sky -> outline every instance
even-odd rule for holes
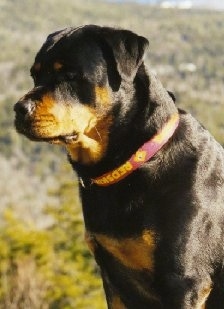
[[[193,6],[199,7],[197,6],[203,7],[207,7],[215,9],[224,9],[224,0],[191,0]],[[119,0],[115,0],[115,2],[122,2],[129,1],[143,3],[151,3],[153,4],[163,2],[166,0]],[[165,1],[173,2],[178,3],[186,1],[187,0],[167,0]]]

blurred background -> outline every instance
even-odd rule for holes
[[[13,104],[33,86],[29,71],[36,53],[49,33],[70,26],[77,26],[90,23],[128,28],[149,39],[150,47],[146,57],[146,63],[158,76],[166,88],[175,94],[178,106],[188,110],[209,129],[220,143],[224,144],[224,2],[220,0],[171,1],[144,1],[42,0],[0,0],[0,125],[0,309],[17,309],[101,309],[106,308],[98,270],[84,243],[84,230],[80,202],[78,196],[77,180],[68,163],[63,149],[42,143],[32,143],[16,133],[13,124],[14,119]]]

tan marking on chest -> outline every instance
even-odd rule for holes
[[[110,306],[111,309],[126,309],[126,307],[122,302],[119,296],[114,296],[112,299]]]
[[[126,238],[120,239],[112,238],[102,234],[98,234],[94,235],[97,242],[106,250],[110,253],[125,266],[137,270],[141,270],[145,269],[153,271],[154,267],[154,253],[156,245],[155,242],[155,233],[149,230],[145,230],[141,236],[133,238]]]
[[[94,254],[97,244],[93,235],[87,231],[85,233],[85,240],[89,249],[92,254]]]

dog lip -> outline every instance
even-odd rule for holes
[[[15,127],[17,132],[20,134],[24,135],[30,140],[39,142],[60,143],[71,144],[77,142],[80,135],[76,132],[54,136],[47,136],[36,134],[29,122],[24,122],[24,118],[22,124],[21,123],[21,117],[16,116],[14,122]]]
[[[34,133],[29,129],[24,127],[19,126],[18,123],[15,122],[16,131],[21,134],[26,136],[29,139],[33,141],[40,142],[48,142],[54,144],[61,143],[70,144],[74,143],[78,141],[79,134],[75,132],[68,134],[56,136],[49,136],[51,137],[43,136],[39,136]]]
[[[60,139],[67,144],[73,143],[77,141],[78,139],[78,133],[74,133],[70,134],[61,136],[59,136],[59,140]]]
[[[48,137],[34,137],[36,140],[43,141],[51,143],[58,143],[62,142],[67,144],[71,144],[78,141],[78,133],[72,133],[70,134],[63,135]]]

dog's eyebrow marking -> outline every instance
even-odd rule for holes
[[[33,69],[36,71],[40,71],[41,67],[41,64],[42,63],[38,62],[34,64]]]
[[[58,61],[56,61],[53,65],[54,70],[58,71],[59,70],[63,67],[63,64]]]

